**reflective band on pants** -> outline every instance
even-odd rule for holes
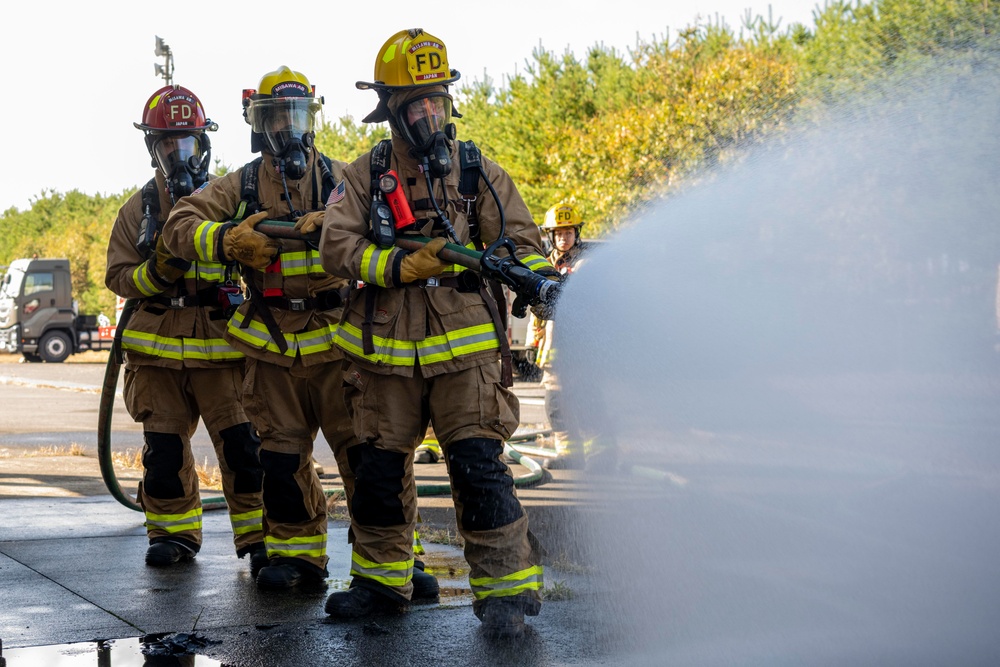
[[[387,563],[375,563],[364,558],[352,551],[352,560],[351,575],[372,580],[387,586],[400,587],[405,586],[412,578],[414,559]]]
[[[303,537],[295,537],[284,540],[280,540],[270,536],[265,536],[265,541],[268,557],[295,557],[308,556],[316,558],[323,558],[326,553],[326,534]]]
[[[231,515],[230,518],[234,534],[238,535],[261,531],[263,530],[263,510],[259,509],[244,513]]]
[[[146,520],[145,524],[147,528],[157,528],[169,533],[177,533],[192,530],[200,530],[202,527],[202,510],[200,507],[182,514],[158,514],[146,513]]]
[[[483,599],[487,597],[501,597],[517,595],[528,590],[540,590],[543,586],[543,566],[533,566],[500,578],[492,578],[486,577],[470,579],[470,584],[476,599]]]

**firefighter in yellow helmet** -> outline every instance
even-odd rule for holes
[[[225,341],[248,356],[243,402],[262,440],[263,486],[268,564],[255,576],[258,589],[278,590],[323,584],[327,574],[327,523],[326,498],[312,460],[314,438],[321,429],[336,458],[350,508],[354,489],[349,450],[357,444],[343,398],[342,350],[332,343],[348,291],[348,280],[324,272],[317,249],[302,240],[272,240],[253,228],[263,219],[296,221],[297,229],[322,218],[324,207],[344,197],[342,172],[345,164],[322,155],[313,143],[322,101],[305,75],[284,66],[263,76],[257,88],[243,91],[244,114],[251,129],[251,149],[262,156],[223,177],[174,208],[164,233],[168,247],[177,255],[193,261],[239,262],[250,297],[232,316],[225,329]],[[437,600],[437,581],[424,574],[422,595]]]
[[[543,372],[542,384],[545,389],[545,403],[546,411],[553,433],[553,439],[557,456],[544,462],[549,469],[583,469],[585,463],[583,447],[578,434],[572,434],[565,421],[564,410],[561,405],[561,392],[558,379],[551,366],[555,356],[554,335],[556,326],[554,321],[533,317],[530,328],[533,333],[533,343],[537,350],[536,362]],[[541,229],[547,232],[552,249],[548,257],[553,266],[566,278],[581,265],[587,246],[581,239],[581,230],[584,223],[578,207],[568,202],[560,202],[547,211]]]
[[[394,34],[379,50],[372,82],[358,82],[358,88],[376,91],[379,104],[364,122],[389,122],[392,136],[344,169],[345,197],[327,208],[320,245],[324,267],[331,273],[363,281],[364,287],[353,292],[334,341],[346,354],[347,399],[360,442],[352,519],[353,544],[351,588],[329,595],[325,610],[334,618],[354,618],[405,609],[411,600],[414,556],[410,539],[417,520],[417,497],[411,462],[428,424],[432,424],[448,466],[459,530],[465,539],[475,613],[488,637],[512,637],[524,633],[524,616],[539,613],[542,569],[525,513],[516,496],[512,476],[501,457],[504,443],[518,425],[518,401],[509,387],[509,368],[501,365],[501,345],[507,342],[495,300],[477,274],[443,262],[436,255],[448,238],[460,244],[488,244],[500,237],[504,218],[507,234],[524,264],[542,275],[558,276],[542,255],[540,234],[507,172],[481,155],[481,171],[474,172],[473,193],[461,195],[462,155],[468,158],[474,146],[456,140],[455,110],[448,86],[460,77],[450,66],[444,41],[418,28]],[[398,173],[398,183],[415,220],[395,234],[417,233],[434,239],[417,252],[405,252],[372,223],[371,212],[382,191],[372,191],[390,169]]]
[[[261,444],[241,406],[244,355],[221,340],[230,297],[239,297],[231,267],[220,261],[189,262],[173,256],[162,243],[161,227],[177,201],[204,186],[209,180],[210,144],[207,133],[218,127],[208,118],[197,96],[185,87],[169,85],[158,90],[148,99],[136,128],[142,130],[156,171],[153,178],[121,206],[110,234],[105,283],[114,293],[138,303],[127,319],[119,323],[125,360],[124,395],[131,417],[143,423],[143,479],[136,499],[144,511],[149,545],[145,558],[147,565],[166,566],[193,558],[202,544],[202,507],[190,440],[200,416],[216,449],[238,557],[249,555],[251,573],[266,564],[262,519],[262,471],[258,452]]]

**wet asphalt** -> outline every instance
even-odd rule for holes
[[[259,592],[250,577],[248,562],[235,557],[227,514],[223,511],[205,511],[203,548],[193,561],[166,568],[147,568],[143,559],[147,543],[141,514],[123,506],[102,490],[96,468],[96,424],[104,366],[97,364],[1,364],[0,401],[6,406],[0,425],[0,476],[11,482],[0,498],[0,667],[79,664],[124,667],[131,665],[508,665],[617,664],[587,600],[596,593],[593,580],[578,563],[567,563],[567,518],[579,494],[571,479],[546,478],[546,483],[521,492],[550,559],[562,559],[564,568],[547,563],[547,581],[558,599],[547,601],[522,640],[501,642],[484,639],[472,610],[467,568],[460,547],[424,539],[426,568],[437,577],[443,591],[440,604],[413,607],[408,614],[351,623],[331,622],[322,607],[329,592],[347,587],[350,557],[346,521],[331,519],[328,542],[329,576],[323,589],[280,593]],[[57,480],[60,470],[17,472],[34,460],[18,457],[25,449],[64,449],[75,443],[86,455],[61,459],[84,468],[73,482],[49,496],[21,479],[50,471]],[[112,433],[114,451],[142,448],[141,430],[125,412],[118,386]],[[516,388],[522,401],[522,425],[545,427],[540,387],[520,382]],[[428,529],[454,530],[449,497],[421,499],[421,512]],[[215,458],[207,435],[201,425],[193,439],[196,457]],[[440,483],[446,479],[443,465],[420,466],[420,482]],[[321,437],[316,444],[316,459],[335,471],[335,462]],[[164,643],[179,655],[152,656]],[[336,484],[336,476],[326,473],[324,483]]]

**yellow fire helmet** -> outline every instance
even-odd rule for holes
[[[380,50],[375,63],[373,82],[357,81],[356,88],[363,89],[387,90],[411,88],[427,85],[448,85],[460,79],[460,72],[449,68],[446,46],[443,41],[419,28],[400,31],[387,40]]]
[[[552,230],[571,227],[580,228],[585,224],[581,216],[576,207],[569,203],[565,202],[560,202],[549,209],[546,213],[544,221],[540,228],[544,230]]]

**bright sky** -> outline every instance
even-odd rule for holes
[[[213,157],[234,168],[250,160],[249,128],[242,119],[241,91],[256,87],[262,75],[283,65],[304,73],[326,99],[325,112],[328,121],[348,114],[359,120],[376,105],[375,93],[355,89],[356,80],[371,80],[375,58],[382,43],[398,30],[420,26],[446,43],[451,67],[460,70],[463,80],[482,79],[484,72],[499,83],[504,75],[522,71],[536,46],[561,53],[568,48],[581,58],[589,47],[599,43],[624,51],[636,43],[669,34],[672,43],[678,30],[699,19],[721,17],[737,28],[747,8],[782,19],[782,27],[798,21],[812,26],[816,0],[612,0],[608,1],[508,0],[498,3],[397,1],[336,3],[301,0],[285,3],[256,0],[172,4],[113,0],[75,3],[39,1],[18,4],[17,18],[7,15],[0,24],[0,60],[8,70],[8,88],[23,91],[15,98],[9,94],[1,112],[6,157],[0,187],[0,212],[13,206],[25,211],[46,190],[113,195],[145,182],[153,173],[141,132],[133,127],[150,95],[165,83],[154,74],[156,35],[172,48],[175,67],[173,82],[193,90],[220,129],[212,135]]]

